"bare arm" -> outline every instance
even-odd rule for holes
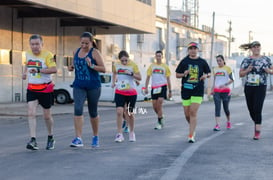
[[[27,66],[25,66],[24,71],[22,75],[22,79],[25,80],[26,80],[27,74]]]
[[[149,81],[150,81],[150,77],[151,76],[147,75],[145,83],[145,88],[148,89]]]
[[[266,68],[264,69],[266,73],[271,74],[273,74],[273,70],[272,67],[270,68]]]
[[[138,73],[133,73],[133,76],[136,80],[141,81],[141,75],[138,71]]]
[[[93,53],[92,55],[95,60],[97,64],[98,65],[93,65],[93,69],[99,72],[101,72],[105,73],[106,71],[106,69],[103,62],[103,59],[99,51],[95,49],[94,48]],[[92,67],[92,64],[89,66]]]
[[[73,58],[71,64],[68,65],[68,71],[73,71],[74,69],[74,58],[75,52],[73,52]]]
[[[244,77],[245,76],[253,69],[253,66],[251,65],[249,65],[248,68],[244,69],[240,69],[239,74],[240,77]]]
[[[189,70],[185,70],[187,71],[184,71],[184,73],[176,73],[176,78],[181,78],[185,77],[189,74]]]
[[[183,78],[184,77],[184,73],[176,73],[176,78]]]
[[[227,86],[233,83],[234,82],[232,73],[230,73],[229,76],[229,80],[225,85]]]
[[[148,94],[148,89],[150,78],[150,77],[151,76],[147,75],[145,83],[145,92],[144,90],[145,94]]]
[[[167,77],[167,82],[169,91],[169,95],[168,96],[170,99],[172,97],[172,93],[171,82],[170,77]]]
[[[214,93],[215,83],[216,76],[214,74],[213,79],[211,90],[211,95],[215,94]]]
[[[45,69],[40,69],[40,73],[48,74],[52,74],[57,72],[57,69],[55,65],[54,67],[52,67]],[[38,73],[39,73],[39,72],[38,71]]]
[[[205,80],[206,78],[210,78],[211,74],[210,76],[210,73],[206,74],[203,74],[200,78],[200,80]]]
[[[114,88],[117,80],[117,78],[116,80],[117,76],[116,72],[113,72],[112,81],[112,86],[110,87]]]
[[[245,75],[251,71],[248,71],[248,69],[240,69],[239,74],[240,78],[241,77],[247,76]]]

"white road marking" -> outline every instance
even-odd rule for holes
[[[243,123],[236,123],[233,125],[237,126],[241,126],[245,124]]]
[[[205,143],[223,134],[224,132],[225,131],[220,131],[202,140],[192,144],[184,151],[181,154],[173,163],[168,169],[164,175],[159,179],[162,180],[176,180],[180,174],[181,171],[183,167],[186,163],[191,157],[198,148]]]

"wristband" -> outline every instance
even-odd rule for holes
[[[37,73],[40,73],[40,69],[38,67],[37,69]]]
[[[93,64],[89,67],[92,69],[94,69],[95,65]]]
[[[132,71],[130,75],[133,76],[134,74]]]

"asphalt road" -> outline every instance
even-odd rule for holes
[[[140,111],[136,116],[136,142],[129,142],[127,133],[123,143],[114,143],[114,137],[116,132],[115,115],[115,109],[110,107],[100,109],[101,122],[100,127],[100,148],[94,149],[90,147],[91,139],[91,127],[88,119],[86,118],[83,134],[84,147],[77,149],[70,148],[69,145],[74,136],[72,114],[55,115],[55,129],[56,149],[51,151],[45,150],[46,138],[46,130],[43,120],[39,116],[37,134],[37,138],[40,149],[36,151],[30,151],[25,148],[28,138],[28,127],[26,118],[17,119],[1,120],[0,125],[1,138],[0,145],[0,180],[32,180],[36,179],[45,180],[88,180],[159,180],[230,180],[273,180],[273,149],[272,145],[273,137],[273,114],[272,109],[273,97],[270,93],[265,100],[263,118],[262,135],[259,141],[252,140],[253,132],[253,124],[250,120],[246,107],[244,97],[233,98],[230,105],[233,126],[232,130],[226,130],[224,116],[221,123],[222,130],[218,132],[212,131],[214,124],[214,107],[213,102],[205,102],[201,105],[198,115],[198,119],[196,143],[192,144],[187,143],[188,126],[184,118],[181,104],[166,105],[165,109],[166,125],[163,130],[153,130],[156,121],[156,117],[151,108],[145,108],[148,114],[140,114]]]

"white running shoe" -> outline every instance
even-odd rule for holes
[[[115,142],[119,142],[120,143],[124,141],[124,138],[122,133],[119,133],[116,135]]]
[[[129,141],[131,142],[135,142],[136,140],[135,133],[134,132],[130,132],[129,135]]]
[[[159,130],[163,128],[161,124],[157,123],[154,129],[157,130]]]

